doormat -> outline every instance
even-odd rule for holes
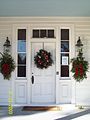
[[[22,110],[25,111],[58,111],[62,109],[60,106],[24,106]]]

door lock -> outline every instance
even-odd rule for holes
[[[59,75],[59,71],[58,72],[57,70],[56,75]]]

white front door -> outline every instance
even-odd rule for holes
[[[55,83],[56,79],[55,81],[56,76],[55,75],[56,71],[55,70],[56,64],[55,60],[56,62],[55,58],[56,60],[55,54],[56,52],[55,43],[48,43],[44,42],[36,43],[37,42],[31,44],[31,52],[32,58],[31,63],[32,69],[31,67],[32,73],[32,75],[34,79],[34,83],[32,85],[32,103],[55,103],[55,93],[56,89],[55,87],[56,81]],[[36,51],[37,52],[41,49],[42,49],[46,50],[51,53],[53,61],[52,67],[51,65],[49,68],[45,69],[41,69],[37,68],[35,64],[34,63],[34,56],[36,55]]]

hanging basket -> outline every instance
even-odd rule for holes
[[[76,81],[79,82],[85,79],[86,77],[87,79],[87,74],[86,74],[88,70],[89,66],[88,60],[87,62],[83,56],[82,50],[80,50],[78,55],[75,59],[74,57],[71,61],[72,65],[71,73],[72,71],[73,75],[73,76]]]
[[[0,71],[2,74],[4,78],[5,79],[10,80],[12,71],[14,71],[15,67],[15,63],[14,60],[11,55],[6,52],[2,54],[1,53],[2,57],[0,59]]]

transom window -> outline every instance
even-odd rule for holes
[[[69,77],[69,29],[61,29],[60,32],[61,37],[60,40],[60,45],[61,43],[60,47],[61,46],[60,52],[61,62],[61,77]]]
[[[33,29],[33,32],[32,37],[35,38],[54,38],[55,37],[54,34],[54,30],[52,29]]]

